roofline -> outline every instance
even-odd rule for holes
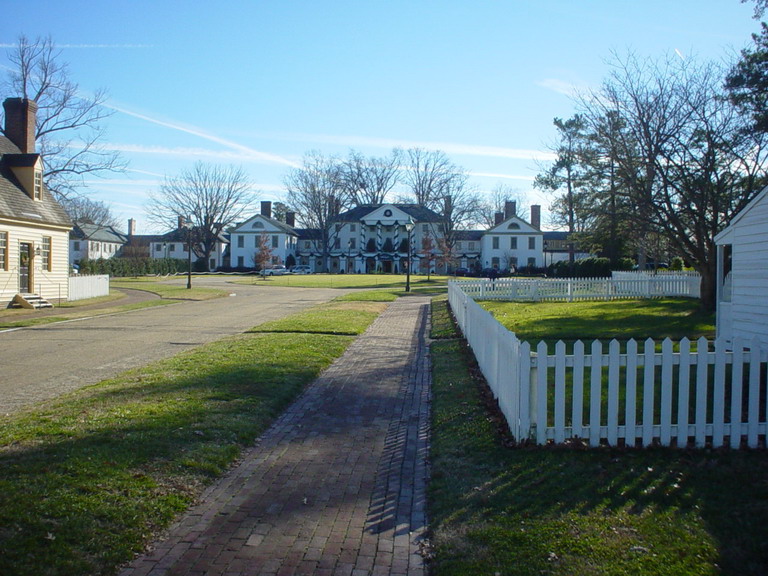
[[[738,223],[744,216],[748,212],[768,194],[768,186],[765,186],[748,204],[733,217],[726,228],[714,236],[714,241],[716,245],[719,239],[731,233],[732,227]]]

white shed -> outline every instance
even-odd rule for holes
[[[717,337],[730,341],[735,337],[750,340],[757,336],[764,345],[768,346],[768,187],[766,187],[740,212],[734,217],[729,226],[715,237],[718,253],[717,313]]]

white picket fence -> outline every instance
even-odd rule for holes
[[[614,273],[614,277],[608,278],[512,278],[457,280],[463,291],[475,299],[488,300],[560,301],[599,300],[610,300],[634,298],[687,297],[700,298],[700,277],[696,275],[680,275],[664,274],[657,275],[628,273],[624,275]]]
[[[678,343],[666,339],[658,352],[656,342],[650,339],[639,345],[633,339],[623,345],[615,340],[606,345],[596,340],[588,348],[579,340],[569,353],[560,341],[551,352],[543,341],[534,350],[501,325],[461,289],[461,283],[450,283],[448,301],[515,438],[532,440],[539,444],[562,443],[577,439],[593,446],[603,444],[685,446],[689,445],[738,448],[744,443],[750,447],[765,446],[767,433],[768,394],[766,390],[766,367],[768,356],[757,340],[746,345],[735,341],[728,349],[718,341],[712,351],[710,342],[702,338],[693,344],[685,338]]]
[[[109,295],[109,275],[73,275],[69,277],[69,287],[68,300],[73,301]]]

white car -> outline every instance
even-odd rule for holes
[[[280,265],[276,265],[262,270],[261,273],[264,276],[268,276],[285,275],[290,273],[285,266]]]
[[[307,265],[299,265],[292,267],[290,271],[293,274],[311,274],[311,270],[309,266]]]

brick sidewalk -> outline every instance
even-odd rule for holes
[[[423,575],[425,571],[419,548],[426,531],[425,498],[427,471],[430,380],[430,365],[425,341],[430,299],[423,297],[406,297],[397,299],[301,397],[273,424],[241,464],[204,493],[200,505],[190,510],[149,555],[136,559],[120,576],[202,575]]]

